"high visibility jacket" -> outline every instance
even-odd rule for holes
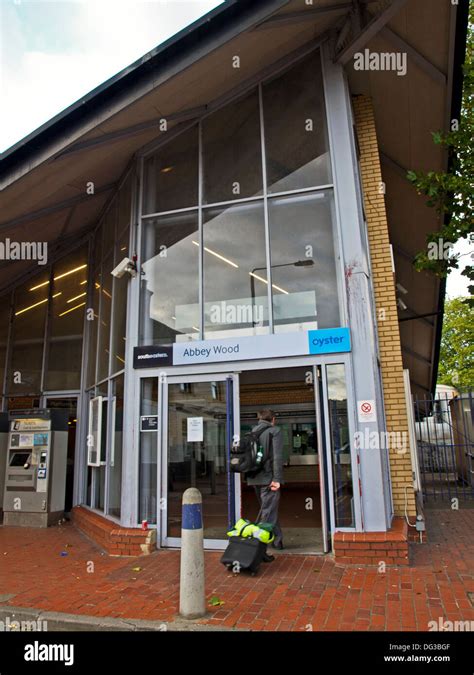
[[[251,537],[255,538],[264,543],[270,543],[274,540],[274,536],[268,523],[256,524],[244,519],[239,519],[232,530],[226,533],[230,537],[234,536]]]

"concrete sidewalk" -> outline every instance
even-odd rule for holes
[[[381,574],[376,567],[337,565],[330,556],[279,555],[273,563],[263,565],[258,576],[232,575],[219,562],[220,552],[206,552],[206,594],[209,615],[198,622],[182,622],[177,615],[179,600],[179,551],[159,551],[149,556],[133,558],[116,558],[107,556],[70,524],[42,530],[0,527],[0,620],[13,619],[12,613],[48,620],[49,629],[133,630],[277,630],[282,631],[327,630],[357,631],[376,630],[429,630],[428,622],[474,621],[474,509],[456,511],[427,510],[429,543],[411,546],[411,567],[389,568]]]

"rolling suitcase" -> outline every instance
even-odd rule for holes
[[[226,549],[221,558],[221,562],[232,572],[249,571],[252,575],[256,574],[265,555],[267,546],[266,544],[254,538],[247,538],[236,536],[232,536]]]

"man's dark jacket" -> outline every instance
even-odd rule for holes
[[[281,430],[278,426],[274,426],[269,422],[262,420],[251,430],[257,433],[261,430],[264,429],[259,438],[259,444],[264,448],[264,455],[267,459],[262,470],[253,477],[246,477],[247,485],[258,486],[262,486],[269,485],[273,481],[283,484],[283,438]]]

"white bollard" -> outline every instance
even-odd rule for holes
[[[189,619],[201,617],[206,615],[203,534],[202,507],[202,497],[200,491],[195,488],[189,488],[184,492],[182,502],[181,562],[180,575],[180,603],[179,612],[182,617]]]

